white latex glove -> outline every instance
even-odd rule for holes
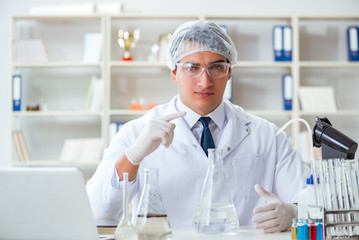
[[[295,218],[297,210],[296,206],[293,204],[289,204],[285,203],[281,200],[274,194],[267,191],[257,184],[254,187],[256,192],[267,200],[267,203],[268,204],[256,207],[253,211],[257,215],[253,217],[252,221],[255,223],[255,228],[259,229],[263,229],[265,233],[271,233],[275,232],[284,231],[290,228],[293,218]]]
[[[175,112],[161,117],[157,119],[153,119],[148,122],[144,128],[142,132],[136,141],[127,149],[125,153],[128,159],[131,163],[135,165],[139,165],[143,159],[159,147],[160,144],[164,145],[167,149],[172,142],[174,135],[175,124],[169,122],[172,120],[186,115],[186,112]]]

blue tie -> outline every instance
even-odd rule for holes
[[[207,156],[208,156],[208,148],[215,148],[214,141],[212,135],[208,126],[208,124],[211,120],[211,118],[209,117],[202,117],[198,120],[201,122],[203,126],[203,130],[201,140],[201,145]]]

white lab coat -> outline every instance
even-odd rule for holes
[[[290,203],[296,202],[298,191],[305,187],[305,180],[309,173],[308,168],[299,158],[297,153],[293,150],[284,133],[275,136],[278,128],[270,122],[247,113],[240,107],[224,100],[225,109],[228,121],[217,147],[224,149],[224,169],[239,221],[241,225],[252,225],[251,220],[253,216],[253,208],[267,202],[255,192],[254,185],[259,184],[269,191],[275,194],[284,201]],[[130,188],[134,213],[136,211],[144,182],[144,168],[159,168],[159,185],[166,211],[172,226],[191,226],[195,212],[200,196],[208,165],[208,160],[200,145],[183,119],[179,118],[171,121],[176,124],[173,142],[168,149],[161,145],[160,147],[144,159],[140,165],[137,177],[132,183]],[[88,182],[87,189],[94,214],[96,218],[120,218],[122,206],[122,191],[116,179],[115,163],[124,153],[125,149],[135,141],[148,120],[162,116],[169,113],[176,112],[176,103],[178,96],[175,96],[168,104],[157,106],[142,117],[126,124],[121,129],[105,152],[104,157],[92,179]]]

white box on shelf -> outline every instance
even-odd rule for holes
[[[105,13],[118,14],[122,12],[122,4],[120,3],[99,3],[97,4],[96,5],[96,12],[99,13]]]
[[[41,39],[19,39],[15,41],[16,55],[16,60],[20,62],[48,62],[49,60],[48,54],[43,40]]]
[[[85,3],[87,4],[69,4],[48,6],[35,6],[30,8],[30,14],[37,15],[65,15],[86,14],[90,14],[94,13],[95,7],[95,5],[90,3]]]
[[[299,92],[300,101],[301,107],[303,111],[316,112],[335,112],[337,111],[337,107],[334,93],[334,89],[332,86],[324,87],[312,87],[307,86],[305,87],[300,87]]]
[[[87,33],[86,35],[85,33],[84,44],[82,61],[86,63],[97,63],[101,61],[102,53],[102,34],[100,33]]]

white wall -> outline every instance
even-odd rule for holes
[[[183,0],[179,1],[163,0],[124,0],[124,12],[150,13],[167,14],[179,14],[183,13],[190,14],[228,14],[259,15],[263,14],[268,15],[280,14],[285,15],[291,14],[306,15],[359,15],[359,0],[353,0],[270,0],[224,0],[220,1],[206,0]],[[0,0],[0,29],[1,33],[0,42],[0,139],[0,167],[10,165],[10,112],[11,108],[10,93],[10,66],[9,62],[10,56],[10,17],[15,14],[27,14],[31,6],[81,3],[96,2],[117,2],[119,1],[83,0],[15,0]]]

